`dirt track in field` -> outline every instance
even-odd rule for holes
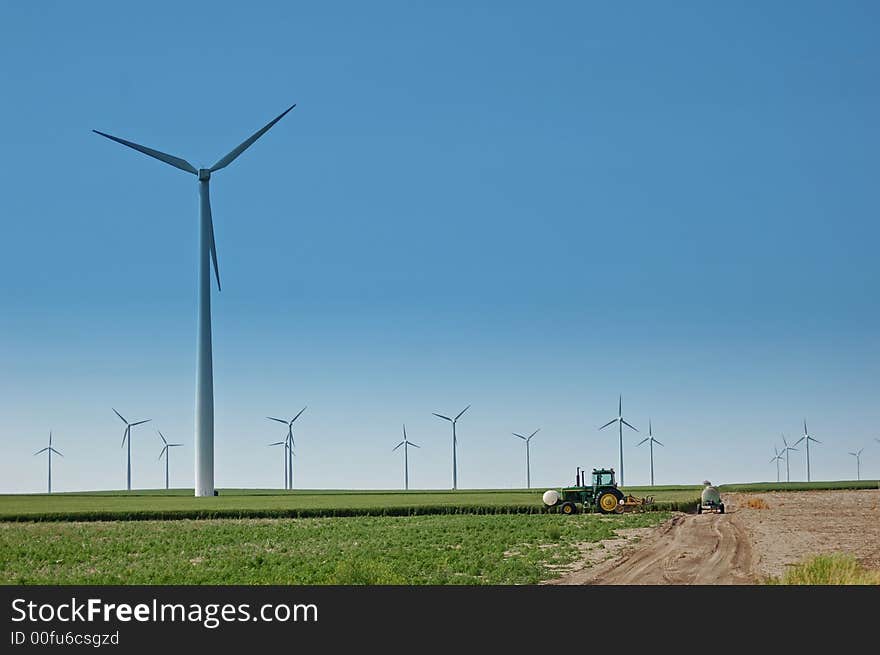
[[[722,585],[759,583],[768,576],[782,576],[788,566],[815,555],[837,552],[852,554],[867,568],[880,568],[880,490],[832,491],[741,493],[724,494],[727,514],[678,514],[634,543],[628,544],[615,556],[599,564],[584,563],[583,567],[554,580],[549,584],[718,584]]]

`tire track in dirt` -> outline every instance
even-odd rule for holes
[[[588,584],[608,585],[639,584],[719,585],[751,584],[756,581],[751,571],[752,553],[750,538],[734,507],[728,514],[677,515],[658,529],[655,535],[626,550],[620,555],[594,567],[569,574],[548,583],[569,585]]]

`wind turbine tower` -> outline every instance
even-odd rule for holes
[[[863,447],[856,452],[850,452],[848,453],[856,458],[857,466],[857,480],[860,480],[860,457],[864,449]]]
[[[462,415],[469,409],[470,405],[469,405],[453,418],[443,415],[437,413],[433,413],[434,416],[448,421],[452,424],[453,464],[453,484],[452,489],[457,490],[457,441],[456,428],[457,422]]]
[[[770,461],[770,463],[776,462],[777,482],[780,482],[780,460],[784,459],[782,455],[778,449],[774,445],[775,456]]]
[[[809,445],[811,441],[818,443],[822,443],[822,442],[814,438],[808,433],[806,421],[804,419],[804,433],[802,437],[796,441],[794,445],[798,445],[801,441],[805,441],[806,455],[807,482],[811,481],[810,464],[810,452]]]
[[[784,445],[784,447],[782,451],[785,455],[786,469],[786,482],[790,482],[790,470],[789,453],[797,450],[797,448],[791,447],[788,443],[783,433],[782,438]]]
[[[405,424],[403,426],[403,440],[392,449],[392,453],[402,446],[404,447],[405,479],[405,490],[408,490],[408,447],[412,446],[417,448],[421,447],[412,442],[408,441]]]
[[[184,159],[95,130],[98,134],[198,177],[200,204],[198,270],[198,311],[195,408],[195,496],[214,496],[214,414],[211,317],[211,266],[212,262],[219,292],[220,280],[210,201],[209,182],[212,174],[229,165],[292,109],[293,105],[271,121],[210,167],[197,169]]]
[[[127,471],[126,478],[127,490],[131,491],[131,428],[135,426],[143,424],[150,421],[152,419],[148,419],[130,423],[114,408],[112,408],[114,412],[126,425],[123,436],[121,447],[127,445]]]
[[[38,455],[44,452],[48,452],[48,482],[47,493],[52,494],[52,455],[53,453],[63,457],[63,455],[52,446],[52,433],[50,430],[48,445],[42,449],[37,451],[34,456]]]
[[[622,428],[624,425],[637,432],[639,431],[626,421],[622,415],[622,394],[619,398],[619,407],[618,416],[599,428],[601,430],[613,424],[617,423],[619,427],[619,469],[620,487],[624,486],[624,458],[623,451]]]
[[[653,446],[655,442],[663,448],[663,444],[654,438],[652,432],[652,426],[649,418],[649,435],[637,444],[638,447],[647,442],[649,443],[650,455],[650,463],[651,485],[653,488],[654,484],[654,474],[653,451]]]
[[[533,437],[540,431],[540,427],[527,437],[517,433],[511,433],[516,437],[520,438],[525,442],[526,450],[526,462],[527,484],[527,488],[530,489],[530,442]]]
[[[158,459],[161,460],[164,454],[165,460],[165,476],[166,490],[169,489],[169,470],[170,448],[182,446],[184,444],[176,443],[168,443],[161,431],[156,430],[164,445],[159,455]]]
[[[277,445],[284,444],[286,456],[285,465],[285,489],[289,490],[293,489],[293,472],[294,436],[292,428],[293,423],[300,417],[307,408],[307,405],[295,415],[292,419],[288,420],[272,417],[265,417],[269,420],[279,422],[288,426],[287,435],[284,442],[278,442],[269,445]]]

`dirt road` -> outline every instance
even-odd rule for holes
[[[751,573],[751,544],[742,524],[732,509],[728,514],[677,515],[658,529],[654,534],[635,546],[625,550],[621,556],[592,567],[563,576],[552,584],[746,584],[754,582]]]
[[[635,542],[617,548],[618,554],[599,564],[584,563],[580,569],[566,574],[548,584],[756,584],[769,576],[782,576],[788,566],[815,555],[838,552],[852,554],[867,568],[880,568],[880,490],[832,491],[744,493],[724,494],[727,514],[677,514],[669,521]]]

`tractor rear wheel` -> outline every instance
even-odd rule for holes
[[[600,492],[596,500],[596,505],[600,512],[606,514],[617,512],[619,502],[622,498],[622,494],[619,492],[616,493],[611,490],[606,490],[601,492]]]
[[[573,502],[567,501],[560,506],[560,513],[567,515],[572,515],[577,513],[577,507]]]
[[[701,514],[702,512],[702,504],[700,503],[698,503],[697,508],[697,514]]]

